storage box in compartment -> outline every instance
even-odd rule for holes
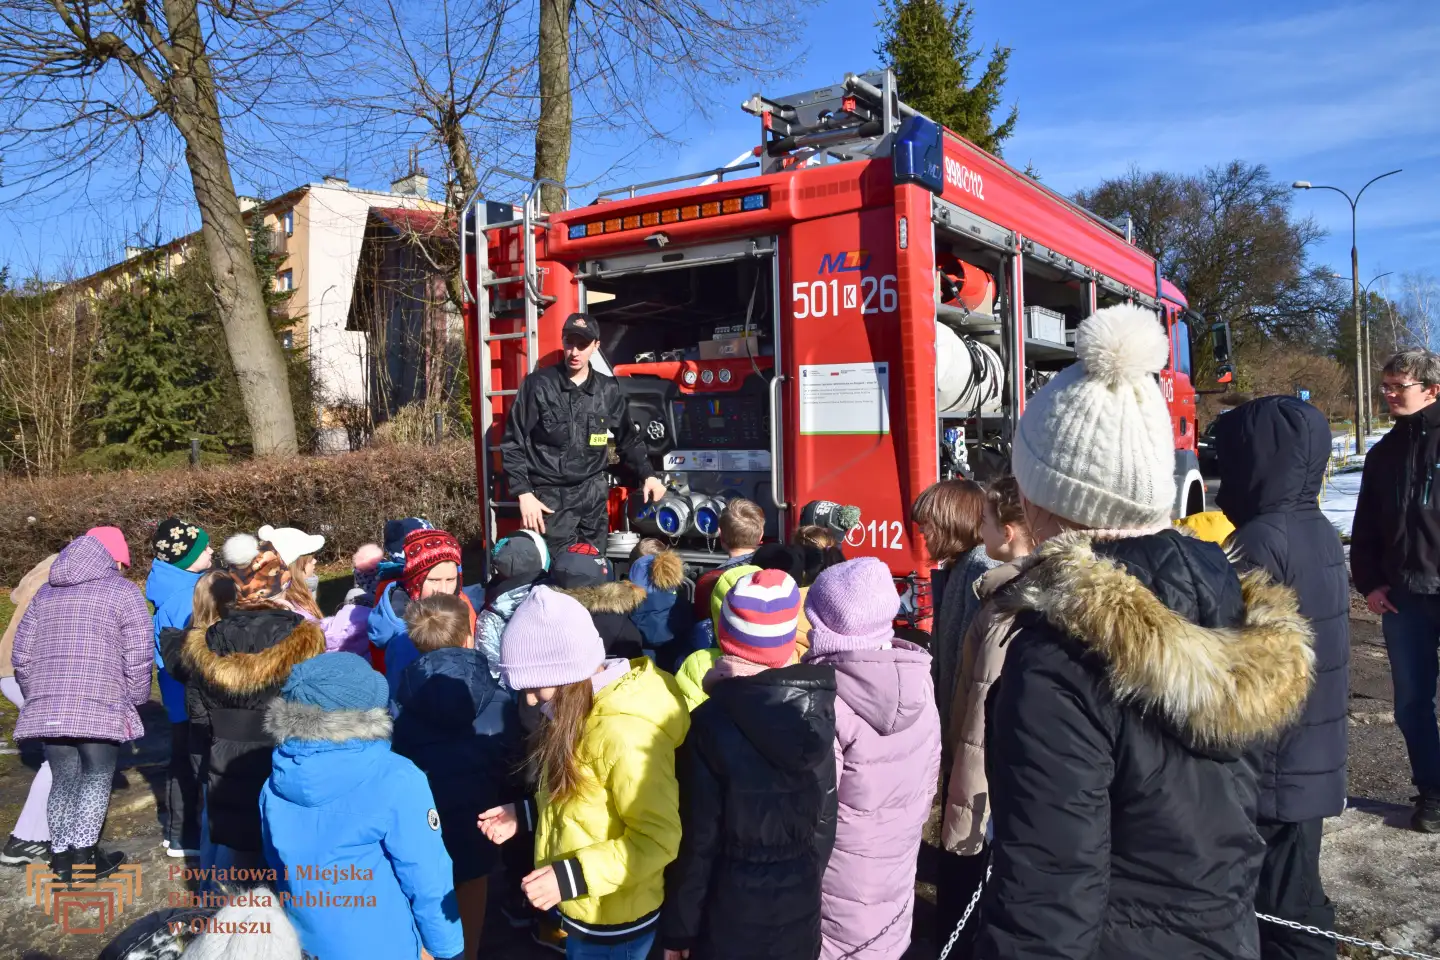
[[[749,356],[760,357],[759,339],[755,336],[737,337],[720,340],[699,341],[699,359],[704,360],[735,359]]]
[[[1061,345],[1066,345],[1065,326],[1065,319],[1062,314],[1040,306],[1030,306],[1025,308],[1025,329],[1027,339],[1038,340]]]

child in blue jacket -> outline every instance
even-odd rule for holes
[[[447,532],[430,529],[417,529],[406,535],[403,546],[404,566],[398,579],[382,586],[374,608],[366,621],[369,641],[383,651],[384,671],[392,699],[404,671],[419,655],[409,637],[405,619],[409,603],[436,595],[457,595],[470,606],[472,620],[475,614],[475,606],[470,594],[461,587],[461,548],[455,537]]]
[[[653,652],[657,665],[673,673],[686,656],[694,650],[690,641],[694,628],[693,606],[689,596],[681,597],[679,592],[686,582],[684,564],[678,554],[667,549],[658,553],[642,556],[631,565],[628,575],[631,582],[646,591],[646,597],[630,615],[631,620],[641,632],[646,650]]]
[[[453,863],[455,885],[467,957],[475,957],[484,923],[489,877],[498,863],[499,851],[478,828],[478,815],[491,807],[514,800],[523,793],[516,774],[523,754],[515,698],[494,676],[484,654],[476,648],[468,608],[458,597],[439,595],[412,603],[406,615],[410,638],[421,655],[404,671],[392,706],[396,714],[392,750],[412,760],[428,778],[442,825],[442,838]]]
[[[190,626],[195,586],[211,565],[213,552],[207,531],[195,524],[171,517],[158,524],[152,541],[153,559],[145,590],[146,599],[153,605],[155,646],[154,657],[161,697],[171,725],[171,752],[166,791],[167,820],[164,841],[169,857],[197,856],[200,845],[200,800],[198,778],[191,762],[190,726],[185,704],[185,687],[167,671],[161,651],[160,636],[165,629],[187,630]]]
[[[266,714],[265,729],[276,741],[271,771],[260,798],[265,859],[277,875],[276,886],[307,953],[320,958],[419,958],[422,946],[435,959],[461,957],[463,946],[450,858],[441,839],[441,821],[425,775],[410,761],[390,751],[391,723],[386,682],[358,655],[338,651],[298,663]]]

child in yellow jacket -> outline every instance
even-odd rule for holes
[[[664,891],[664,868],[677,856],[680,838],[679,802],[673,755],[688,731],[689,716],[673,678],[644,658],[606,660],[602,641],[584,607],[574,599],[539,585],[515,612],[502,638],[499,668],[504,681],[544,715],[531,759],[539,772],[539,789],[533,800],[493,808],[480,814],[479,827],[493,843],[505,843],[522,828],[534,834],[536,869],[521,881],[530,904],[540,911],[558,907],[566,932],[566,955],[573,958],[644,956],[654,939]]]

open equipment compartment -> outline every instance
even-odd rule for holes
[[[724,558],[718,543],[720,514],[728,501],[743,496],[765,509],[767,538],[781,537],[781,521],[772,496],[772,469],[778,469],[779,452],[770,417],[770,387],[777,365],[775,239],[763,236],[679,249],[666,248],[583,262],[576,274],[587,310],[599,321],[602,339],[595,365],[615,376],[648,449],[652,467],[666,479],[670,491],[659,504],[642,505],[629,499],[629,477],[612,490],[628,533],[662,538],[696,561],[712,563]],[[617,558],[628,555],[633,537],[612,535],[608,552]]]

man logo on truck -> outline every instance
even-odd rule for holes
[[[821,274],[841,272],[859,272],[868,268],[871,257],[869,252],[865,250],[838,253],[833,255],[827,254],[822,257],[818,273]]]

